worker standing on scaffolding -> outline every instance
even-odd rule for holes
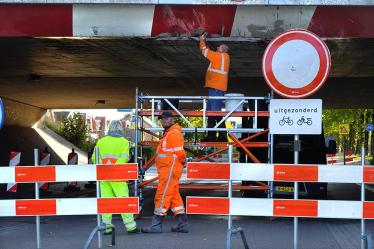
[[[164,129],[164,133],[163,137],[159,142],[156,152],[156,165],[159,179],[156,193],[154,201],[155,207],[151,226],[141,228],[142,233],[162,233],[162,224],[168,210],[170,209],[176,217],[178,221],[177,225],[171,228],[171,232],[177,232],[188,233],[188,223],[182,198],[179,192],[179,181],[182,175],[186,154],[184,148],[184,140],[181,125],[176,124],[170,112],[164,112],[162,115],[161,123]]]
[[[220,44],[217,48],[217,51],[213,51],[208,48],[206,44],[206,39],[207,33],[200,36],[200,49],[204,57],[208,59],[210,63],[205,76],[205,86],[208,90],[208,96],[223,96],[227,90],[228,79],[228,75],[230,64],[230,57],[228,53],[228,46],[224,44]],[[223,100],[208,100],[207,105],[207,111],[221,111]],[[216,132],[212,131],[209,131],[207,136],[206,141],[226,141],[226,132],[219,132],[218,140],[216,136]],[[212,128],[220,121],[221,117],[208,117],[208,128]],[[225,128],[224,122],[222,122],[219,128]]]
[[[123,137],[123,129],[121,121],[115,120],[110,123],[108,131],[107,136],[99,139],[95,147],[99,150],[99,164],[121,164],[129,162],[129,141]],[[100,187],[101,197],[105,198],[118,197],[129,197],[129,191],[127,183],[123,181],[100,181]],[[133,214],[121,214],[122,219],[127,231],[129,234],[138,233],[139,231],[134,220]],[[108,225],[112,225],[112,214],[103,214],[102,216],[104,224]],[[112,234],[112,228],[107,228],[104,233],[106,235]],[[95,152],[92,157],[92,161],[96,163]]]

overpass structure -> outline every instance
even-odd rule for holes
[[[331,74],[326,84],[314,97],[324,99],[324,107],[345,108],[374,107],[374,59],[374,2],[370,0],[171,0],[27,0],[5,0],[0,3],[0,93],[6,108],[6,125],[31,126],[49,108],[133,108],[135,87],[139,87],[145,94],[160,95],[204,95],[203,79],[207,64],[198,49],[197,38],[203,30],[209,32],[208,44],[213,47],[224,41],[230,47],[231,65],[229,91],[240,92],[254,96],[265,96],[269,91],[261,72],[261,59],[267,44],[276,35],[283,31],[294,28],[305,28],[325,39],[333,57]]]

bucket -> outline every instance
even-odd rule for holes
[[[227,99],[225,102],[225,107],[226,111],[230,111],[234,109],[235,107],[241,100],[237,99],[232,99],[234,100]],[[238,93],[229,93],[224,95],[226,96],[224,97],[244,97],[244,94]],[[242,111],[243,109],[243,103],[235,110],[236,111]]]

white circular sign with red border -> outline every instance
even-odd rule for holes
[[[305,98],[313,94],[322,87],[329,74],[331,65],[331,58],[329,50],[326,44],[315,34],[307,30],[299,29],[285,31],[273,39],[266,48],[262,61],[262,71],[268,85],[278,94],[287,98]]]

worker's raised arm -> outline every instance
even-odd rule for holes
[[[203,37],[202,35],[200,38],[200,44],[199,44],[202,55],[210,61],[215,60],[213,59],[217,56],[217,52],[210,50],[206,44],[204,35]]]

